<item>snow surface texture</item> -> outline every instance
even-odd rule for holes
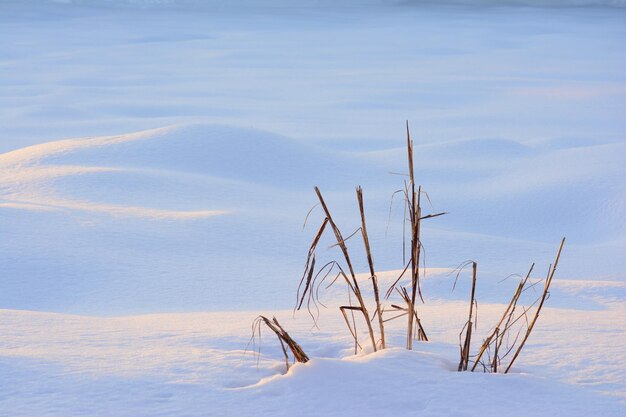
[[[236,2],[150,1],[0,2],[0,64],[0,309],[0,416],[396,415],[411,412],[426,416],[473,415],[622,416],[626,394],[626,268],[625,173],[626,12],[619,8],[491,8],[488,1],[441,7],[425,2],[288,2]],[[359,226],[353,185],[362,184],[377,271],[402,267],[402,207],[396,199],[389,222],[391,193],[402,186],[403,177],[388,173],[405,171],[403,121],[412,120],[417,176],[437,209],[451,212],[425,225],[426,260],[431,269],[424,285],[426,304],[419,308],[431,340],[412,353],[397,349],[352,358],[349,338],[335,307],[344,299],[340,288],[323,295],[330,308],[321,312],[320,330],[314,330],[306,311],[292,320],[290,313],[308,244],[322,214],[315,209],[304,232],[300,232],[305,214],[315,203],[312,185],[320,185],[345,235]],[[535,280],[542,277],[562,235],[568,239],[548,305],[512,375],[456,374],[458,334],[467,311],[468,281],[462,278],[453,294],[449,269],[470,258],[479,263],[479,326],[475,341],[488,332],[511,293],[516,279],[500,280],[537,262]],[[314,360],[285,374],[276,341],[265,332],[260,359],[246,352],[251,321],[260,312],[277,315]],[[389,329],[393,347],[404,346],[399,322]],[[358,271],[367,270],[358,243],[351,246]],[[388,285],[398,271],[380,274]],[[573,0],[559,5],[601,3]]]
[[[323,298],[331,309],[322,311],[319,320],[320,331],[311,331],[311,322],[304,313],[293,320],[290,311],[268,311],[263,314],[276,314],[313,359],[308,364],[297,364],[286,375],[276,340],[266,331],[262,334],[260,359],[252,354],[253,345],[248,345],[251,320],[258,312],[186,313],[104,318],[8,310],[0,310],[0,327],[3,337],[0,347],[0,368],[5,376],[0,382],[4,410],[11,416],[53,415],[66,416],[208,416],[348,416],[404,414],[434,416],[562,416],[622,416],[626,393],[624,327],[626,312],[622,303],[607,302],[602,310],[586,311],[576,308],[547,308],[514,374],[456,373],[458,332],[467,312],[467,303],[435,299],[449,294],[451,279],[444,270],[430,270],[425,281],[426,304],[418,309],[432,342],[416,344],[413,353],[400,348],[404,341],[400,322],[388,322],[388,342],[396,347],[374,354],[353,356],[343,322],[335,308],[345,287]],[[589,288],[599,286],[604,294],[626,291],[625,285],[601,283],[559,281],[553,297],[561,297],[562,286],[569,289],[573,307],[589,302]],[[481,303],[478,334],[483,335],[502,312],[504,305]],[[380,275],[382,285],[389,285],[400,271]],[[440,280],[446,281],[446,291],[436,289]],[[361,276],[364,289],[368,278]]]

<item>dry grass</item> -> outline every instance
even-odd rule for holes
[[[259,341],[259,347],[258,354],[260,355],[261,328],[263,323],[276,335],[278,339],[285,358],[286,370],[288,371],[290,367],[289,355],[287,349],[291,351],[293,358],[295,362],[304,363],[308,362],[309,358],[300,346],[279,323],[275,316],[271,320],[261,314],[253,323],[252,337],[252,341],[254,341],[255,335],[258,335]]]
[[[325,289],[331,286],[342,277],[348,288],[347,304],[338,306],[354,343],[355,354],[362,348],[356,323],[361,321],[365,324],[373,352],[387,347],[384,323],[407,316],[406,337],[406,348],[412,350],[414,340],[429,341],[417,311],[416,304],[424,301],[421,283],[420,264],[423,260],[424,246],[421,237],[422,221],[448,214],[444,212],[422,214],[422,194],[430,201],[429,197],[415,181],[413,151],[413,145],[407,121],[406,136],[408,172],[403,189],[395,192],[392,197],[399,193],[404,194],[403,245],[403,270],[385,293],[385,301],[394,294],[398,294],[404,305],[392,304],[386,309],[381,298],[367,229],[362,187],[355,188],[360,216],[360,227],[347,238],[343,237],[319,188],[315,186],[315,192],[324,213],[324,217],[310,245],[303,272],[298,288],[294,313],[305,305],[316,327],[319,314],[319,306],[324,306],[320,299],[319,293],[323,283],[330,277],[334,277]],[[472,265],[472,281],[468,317],[459,335],[460,359],[457,371],[475,371],[480,364],[484,371],[497,372],[509,354],[514,353],[504,372],[508,373],[520,354],[538,319],[541,310],[549,294],[550,285],[554,276],[565,240],[563,237],[554,264],[549,269],[542,294],[530,306],[519,308],[519,302],[523,293],[539,283],[528,284],[534,265],[520,282],[496,326],[488,333],[475,356],[471,355],[473,331],[477,328],[478,308],[476,297],[477,263],[472,261],[465,262],[458,268],[457,277],[465,266]],[[364,246],[375,306],[374,314],[370,315],[363,292],[358,282],[346,241],[359,233]],[[288,348],[297,362],[306,362],[308,358],[301,348],[278,323],[276,319],[270,320],[263,316],[258,316],[252,331],[259,331],[262,322],[277,335],[289,368]],[[329,229],[333,232],[335,243],[332,247],[340,248],[341,260],[332,260],[324,264],[321,268],[316,266],[316,251],[321,239]],[[404,275],[410,271],[410,283],[407,287],[399,285]],[[529,321],[528,312],[537,304],[533,317]],[[378,336],[372,324],[376,318],[378,323]],[[519,328],[524,319],[527,324],[526,328]],[[410,252],[407,263],[406,254],[407,245]],[[305,225],[311,212],[312,208],[305,218]],[[384,317],[390,313],[393,317]]]

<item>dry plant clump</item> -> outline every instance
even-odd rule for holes
[[[353,234],[345,238],[337,225],[319,188],[315,186],[315,192],[324,213],[324,217],[311,243],[297,291],[294,313],[305,306],[316,328],[319,315],[319,305],[326,307],[320,300],[320,289],[329,277],[333,277],[325,290],[341,279],[346,283],[348,290],[347,304],[338,306],[354,343],[355,355],[362,347],[356,322],[364,322],[372,351],[386,348],[385,323],[406,316],[406,349],[413,350],[413,341],[429,341],[425,329],[418,315],[416,304],[424,301],[421,284],[420,261],[424,265],[423,256],[424,247],[421,237],[422,221],[448,214],[444,212],[422,214],[422,196],[429,197],[415,181],[414,173],[413,146],[407,121],[406,129],[407,141],[408,174],[403,188],[392,195],[403,193],[405,215],[403,225],[403,270],[381,298],[367,229],[362,187],[357,187],[356,192],[361,224]],[[475,355],[471,355],[473,331],[477,328],[478,304],[476,300],[477,262],[467,261],[457,268],[457,278],[465,266],[472,265],[472,279],[468,317],[459,335],[460,357],[458,371],[474,371],[481,368],[485,372],[498,372],[502,367],[502,362],[512,353],[504,372],[508,373],[524,347],[537,321],[542,308],[549,295],[549,289],[556,270],[565,241],[563,237],[554,262],[550,267],[545,280],[529,284],[534,264],[517,286],[511,299],[497,324],[488,334]],[[359,233],[363,242],[375,304],[372,315],[367,307],[364,294],[357,278],[346,241]],[[260,328],[262,322],[277,335],[289,370],[288,347],[296,362],[307,362],[308,358],[302,349],[281,326],[276,319],[270,320],[260,315],[253,324],[253,338],[256,331],[260,337]],[[335,244],[340,250],[342,260],[332,260],[318,268],[316,264],[316,251],[322,237],[330,229],[334,236]],[[519,302],[523,293],[539,284],[544,283],[542,294],[529,307],[520,307]],[[382,304],[394,294],[398,294],[404,305],[392,304],[387,308]],[[408,286],[399,285],[402,277],[410,271],[410,282]],[[537,305],[531,319],[528,312]],[[406,258],[407,243],[409,252],[408,262]],[[391,312],[393,317],[384,317]],[[376,320],[376,329],[372,324]]]
[[[277,337],[280,343],[281,348],[284,355],[287,372],[290,367],[289,355],[287,349],[287,348],[291,351],[294,362],[305,363],[309,361],[309,358],[300,346],[279,323],[275,316],[271,320],[260,314],[254,321],[252,327],[252,336],[251,341],[253,345],[258,334],[259,346],[257,353],[260,356],[261,351],[261,330],[262,324],[265,324]]]

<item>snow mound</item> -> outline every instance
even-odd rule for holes
[[[387,238],[391,194],[403,180],[388,173],[402,170],[406,156],[404,148],[370,153],[332,153],[283,136],[257,130],[202,124],[172,126],[127,134],[62,140],[0,154],[0,210],[3,214],[2,229],[12,242],[4,246],[0,302],[5,307],[96,314],[127,314],[167,310],[232,308],[230,300],[244,300],[252,306],[289,305],[312,231],[300,232],[305,215],[316,203],[313,186],[319,184],[345,233],[356,226],[354,185],[364,185],[368,220],[377,268],[390,270],[400,268],[402,248],[394,237],[402,236],[399,205],[396,200]],[[626,174],[622,159],[624,143],[549,146],[503,139],[467,139],[434,144],[418,144],[415,149],[417,174],[437,209],[451,212],[423,230],[429,246],[429,264],[440,267],[454,266],[466,258],[478,261],[482,281],[494,284],[511,273],[524,273],[532,261],[547,265],[552,259],[556,240],[565,235],[568,240],[561,273],[567,278],[624,280],[622,272],[625,222],[620,214],[626,206],[621,178]],[[449,278],[431,282],[435,293],[449,293]],[[501,301],[499,288],[485,293],[484,300]],[[308,222],[315,228],[320,212],[314,210]],[[599,308],[595,300],[588,298],[583,305],[590,309]],[[564,291],[555,300],[581,298]],[[358,246],[353,248],[355,259],[361,259]],[[599,261],[595,266],[587,264],[590,257]]]
[[[529,375],[496,375],[476,373],[457,373],[454,364],[429,351],[436,351],[442,346],[425,346],[426,351],[407,351],[396,347],[365,356],[348,357],[344,359],[314,359],[306,364],[298,364],[291,368],[287,375],[271,377],[248,389],[260,397],[275,397],[287,392],[307,393],[294,401],[289,401],[271,414],[276,416],[301,415],[341,415],[345,416],[382,415],[400,415],[410,410],[419,414],[435,416],[466,415],[494,416],[507,415],[542,416],[559,413],[569,416],[587,416],[597,413],[615,416],[619,415],[618,406],[580,389]],[[571,401],[574,395],[580,400],[582,395],[585,401]]]
[[[127,134],[64,140],[29,147],[0,155],[0,227],[10,237],[10,245],[3,246],[0,288],[0,305],[11,308],[99,313],[162,311],[164,304],[168,309],[216,309],[229,305],[234,297],[253,306],[260,300],[267,304],[274,302],[277,294],[256,291],[272,280],[290,280],[300,268],[296,255],[304,251],[306,235],[298,233],[307,210],[313,205],[312,186],[318,184],[329,190],[339,187],[350,189],[357,164],[346,156],[329,154],[285,137],[256,130],[199,124],[173,126]],[[279,293],[292,293],[289,285],[279,285]],[[253,261],[256,277],[252,280],[249,266]]]
[[[158,415],[317,416],[403,415],[409,410],[427,416],[596,416],[616,417],[622,415],[622,404],[616,399],[593,391],[604,390],[616,396],[624,396],[623,339],[615,336],[615,320],[624,317],[624,309],[588,314],[571,309],[566,316],[549,308],[542,313],[541,326],[532,336],[514,372],[509,374],[459,373],[454,370],[459,351],[455,342],[458,337],[457,315],[463,317],[467,306],[459,307],[452,303],[422,307],[425,321],[434,342],[416,344],[416,350],[412,352],[396,347],[370,354],[352,355],[344,324],[337,310],[327,312],[322,332],[311,334],[308,320],[292,320],[290,311],[277,312],[279,319],[312,357],[310,362],[293,366],[285,375],[278,342],[265,334],[260,358],[245,349],[254,312],[166,314],[112,318],[100,318],[22,311],[0,310],[0,320],[3,337],[0,343],[0,368],[7,377],[0,380],[0,392],[11,415],[120,415],[147,416]],[[388,333],[392,346],[401,346],[403,323],[389,322]],[[504,307],[483,305],[481,316],[491,321]]]
[[[277,184],[285,186],[306,184],[312,173],[319,172],[316,179],[330,182],[345,164],[340,159],[286,138],[255,130],[206,125],[189,125],[162,128],[122,135],[64,140],[30,147],[0,155],[0,207],[17,209],[40,210],[64,209],[105,213],[118,216],[175,219],[191,219],[226,214],[225,210],[210,208],[187,210],[171,208],[194,205],[199,177],[210,184],[213,193],[224,194],[236,182],[247,182],[254,185]],[[162,207],[142,207],[137,205],[143,200]],[[184,186],[185,181],[195,186]]]

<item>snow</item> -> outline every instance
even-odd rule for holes
[[[399,187],[398,177],[387,174],[403,167],[403,149],[366,152],[332,152],[301,141],[257,130],[204,124],[184,124],[129,134],[55,141],[1,154],[0,205],[7,214],[2,228],[12,241],[3,248],[4,258],[14,261],[2,264],[3,276],[20,278],[3,280],[0,299],[5,307],[86,314],[112,315],[170,311],[238,309],[232,299],[250,308],[289,307],[313,228],[320,219],[320,210],[312,211],[308,228],[301,232],[304,216],[315,203],[311,189],[316,184],[330,195],[329,204],[347,230],[355,229],[353,184],[363,184],[377,268],[384,269],[401,268],[401,210],[397,201],[389,219],[390,194]],[[501,140],[459,140],[416,146],[417,172],[437,208],[452,213],[431,223],[426,230],[428,263],[451,268],[466,259],[476,259],[492,284],[512,273],[523,273],[532,261],[549,264],[559,236],[568,235],[567,254],[560,271],[562,278],[578,279],[623,280],[625,238],[623,177],[626,173],[621,160],[624,144],[548,148]]]
[[[399,322],[390,326],[392,349],[353,357],[340,317],[334,308],[321,312],[320,331],[311,330],[311,323],[304,314],[293,320],[291,311],[256,311],[162,314],[108,318],[7,310],[0,311],[3,336],[0,353],[4,379],[0,386],[9,415],[183,415],[194,416],[217,415],[339,415],[354,416],[373,413],[392,415],[418,411],[425,415],[487,415],[542,416],[548,414],[573,416],[604,415],[621,417],[626,396],[624,328],[615,326],[626,319],[623,302],[591,311],[568,308],[547,308],[520,364],[512,374],[457,373],[458,348],[455,343],[468,303],[430,300],[419,310],[430,338],[436,341],[418,343],[414,352],[405,351]],[[309,363],[293,365],[287,375],[276,342],[268,332],[263,334],[259,363],[248,345],[251,321],[258,313],[275,314],[313,358]],[[480,304],[481,335],[504,309],[503,304]],[[582,288],[571,305],[578,305],[586,296],[585,284],[577,281]],[[448,276],[443,272],[433,271],[432,279]],[[341,300],[325,297],[331,307]]]
[[[626,12],[622,1],[576,0],[562,2],[520,1],[320,1],[57,1],[0,1],[0,64],[0,416],[277,416],[284,415],[567,416],[621,416],[626,402],[626,209],[624,128]],[[404,121],[409,119],[415,144],[416,175],[432,201],[427,210],[451,212],[425,224],[425,304],[418,307],[431,342],[417,343],[415,352],[405,352],[401,320],[389,323],[390,350],[353,356],[352,344],[337,307],[346,301],[342,285],[324,292],[317,330],[306,311],[292,314],[295,293],[311,238],[323,215],[314,208],[303,231],[304,216],[316,202],[312,187],[318,184],[346,236],[359,226],[354,187],[362,184],[375,265],[385,290],[402,269],[402,207],[390,195],[402,185],[405,168]],[[500,316],[517,281],[508,274],[525,274],[532,261],[538,264],[532,279],[542,278],[563,235],[568,239],[546,307],[512,374],[456,373],[459,333],[466,316],[470,280],[462,274],[453,293],[453,268],[469,258],[478,261],[479,322],[474,341],[476,345]],[[277,341],[264,331],[259,357],[249,344],[253,319],[260,314],[276,315],[313,360],[286,373]],[[357,271],[368,270],[357,240],[349,242]],[[332,239],[323,239],[319,257],[333,258]]]

